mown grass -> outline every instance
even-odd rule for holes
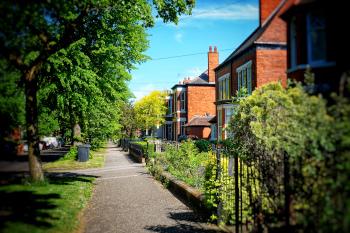
[[[7,233],[29,233],[54,233],[58,232],[63,233],[70,233],[78,230],[79,226],[79,214],[87,204],[92,194],[93,184],[94,177],[81,176],[63,177],[56,177],[47,178],[45,182],[37,184],[28,182],[18,182],[14,184],[8,184],[0,187],[0,232]]]
[[[43,164],[43,169],[46,171],[68,170],[95,168],[104,167],[105,157],[105,152],[106,148],[101,148],[95,151],[90,150],[90,159],[86,162],[80,162],[76,161],[75,157],[77,156],[73,155],[73,156],[69,155],[69,153],[75,153],[73,152],[68,152],[67,155],[56,161]]]

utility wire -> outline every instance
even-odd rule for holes
[[[166,57],[153,58],[151,59],[152,61],[163,60],[178,58],[190,56],[201,55],[201,54],[205,54],[208,52],[199,52],[197,53],[193,53],[187,54],[177,55]],[[233,48],[229,49],[223,49],[219,51],[229,51],[229,50],[233,51]]]

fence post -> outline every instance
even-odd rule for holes
[[[217,214],[218,218],[218,224],[219,224],[223,221],[222,217],[222,213],[223,205],[221,198],[222,192],[221,175],[222,175],[221,158],[221,150],[222,149],[218,148],[216,150],[216,163],[217,167],[216,174],[216,181],[218,181],[220,182],[220,186],[218,188],[217,198],[218,200]]]
[[[235,233],[238,233],[239,231],[239,203],[239,191],[238,174],[238,156],[236,153],[234,156],[234,171],[235,189]]]
[[[285,201],[285,224],[286,232],[291,232],[290,229],[290,188],[289,184],[290,180],[290,176],[289,159],[288,155],[285,151],[284,153],[284,187],[285,197],[284,195]]]

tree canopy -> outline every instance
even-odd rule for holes
[[[120,127],[112,122],[118,122],[118,115],[120,111],[116,110],[119,101],[125,101],[129,95],[126,83],[130,78],[129,71],[134,68],[134,63],[144,62],[147,58],[143,53],[148,46],[145,29],[154,25],[153,12],[165,22],[177,22],[180,14],[190,14],[195,1],[187,0],[155,0],[151,3],[145,0],[117,1],[106,0],[102,1],[80,0],[66,1],[62,0],[44,1],[16,1],[4,0],[0,4],[0,57],[5,66],[18,71],[21,83],[24,85],[26,122],[31,177],[36,180],[43,180],[43,175],[40,163],[38,120],[38,114],[43,117],[51,111],[61,126],[68,128],[72,126],[72,122],[79,122],[88,136],[101,134],[100,128],[106,129],[102,136],[109,136]],[[45,109],[38,110],[38,100]],[[49,131],[48,126],[41,124],[43,128]],[[152,12],[152,5],[157,10]]]
[[[262,207],[261,213],[265,215],[268,224],[272,224],[276,221],[287,220],[292,222],[308,232],[345,232],[349,230],[349,203],[340,201],[346,199],[350,192],[347,178],[350,174],[349,144],[345,141],[349,139],[350,132],[349,121],[350,123],[349,99],[337,96],[327,104],[327,100],[319,96],[309,95],[299,83],[284,89],[279,83],[271,83],[255,90],[250,96],[236,100],[236,106],[229,130],[233,136],[232,141],[235,152],[244,163],[258,172],[257,177],[260,186],[261,194],[251,196],[251,203],[259,203],[259,198],[267,197],[270,204]],[[281,215],[275,214],[283,209],[288,215]],[[248,183],[247,190],[250,190],[252,184]],[[253,206],[249,208],[257,208]]]
[[[164,121],[164,116],[166,113],[166,108],[167,110],[165,98],[167,96],[166,92],[157,91],[153,91],[148,95],[144,97],[135,103],[136,120],[140,129],[147,130],[162,124]]]

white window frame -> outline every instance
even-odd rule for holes
[[[219,100],[226,100],[230,99],[230,73],[227,73],[218,78],[219,87],[218,89],[219,93],[218,96]]]
[[[218,141],[221,140],[222,140],[222,108],[221,110],[217,110],[218,115],[217,116],[217,137]]]
[[[234,110],[233,107],[231,108],[225,108],[225,125],[224,123],[225,131],[225,139],[229,137],[227,136],[230,136],[227,131],[227,127],[229,126],[233,113]]]
[[[236,70],[238,81],[238,91],[241,90],[242,87],[246,87],[249,95],[252,93],[252,61],[249,61],[244,64],[238,67]],[[246,74],[244,77],[244,73]],[[250,72],[247,71],[249,70]]]
[[[180,93],[180,111],[182,111],[186,110],[186,96],[184,91],[183,91],[181,92]]]
[[[180,121],[180,136],[185,135],[185,126],[184,126],[186,122],[184,121]]]

